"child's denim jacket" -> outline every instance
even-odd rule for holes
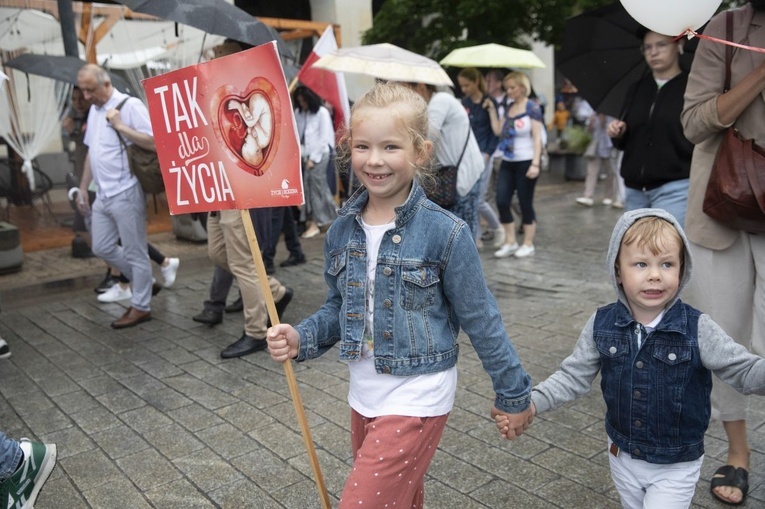
[[[704,435],[710,419],[710,394],[712,386],[711,372],[703,366],[699,349],[698,334],[699,311],[677,300],[666,312],[656,329],[646,336],[645,328],[633,319],[627,307],[620,301],[601,308],[597,311],[592,334],[601,358],[601,387],[607,407],[606,422],[606,433],[618,447],[634,457],[651,463],[668,464],[698,459],[704,452]],[[637,333],[644,338],[641,348],[637,349]]]
[[[486,284],[479,255],[469,229],[463,221],[429,201],[416,180],[406,202],[396,209],[396,226],[385,234],[378,253],[374,302],[374,353],[377,373],[410,376],[438,372],[456,365],[459,349],[457,338],[460,328],[465,331],[491,379],[496,396],[495,405],[499,410],[515,413],[525,410],[530,403],[530,377],[524,370],[504,328],[496,303]],[[365,326],[366,258],[366,240],[360,217],[369,196],[363,188],[348,201],[326,235],[324,250],[325,260],[325,278],[329,287],[327,300],[319,310],[296,327],[301,337],[298,360],[317,357],[339,341],[340,358],[352,362],[360,358],[362,334]]]

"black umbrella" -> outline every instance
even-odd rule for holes
[[[77,76],[80,69],[86,62],[76,57],[70,56],[48,55],[42,55],[27,53],[19,56],[5,63],[6,66],[13,68],[28,74],[32,74],[50,78],[72,84],[77,86]],[[121,77],[113,72],[110,72],[111,81],[114,87],[123,92],[127,93],[131,93],[128,83]]]
[[[621,116],[626,93],[631,84],[637,81],[645,74],[650,72],[643,56],[639,50],[642,40],[638,35],[641,25],[628,14],[621,3],[615,3],[604,7],[583,13],[568,19],[565,24],[562,45],[555,55],[556,64],[561,73],[577,87],[581,96],[597,111],[616,117]],[[689,71],[697,39],[695,38],[685,44],[685,50],[680,62],[682,67]]]
[[[261,22],[243,10],[223,0],[117,0],[135,12],[153,15],[159,18],[172,21],[190,26],[211,34],[218,35],[255,46],[260,45],[273,40],[277,41],[279,52],[283,57],[292,58],[292,53],[275,30]]]

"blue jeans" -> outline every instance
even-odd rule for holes
[[[479,179],[465,196],[457,195],[457,203],[452,207],[448,209],[451,212],[467,223],[469,227],[474,240],[479,237],[478,232],[479,219],[478,210],[480,198],[480,193],[481,179]]]
[[[689,185],[689,179],[682,179],[680,180],[672,181],[653,189],[645,191],[637,189],[626,188],[626,196],[625,211],[633,210],[641,208],[658,208],[663,209],[672,214],[683,227],[685,223],[686,208]]]
[[[492,175],[493,169],[493,158],[489,157],[480,180],[479,201],[478,211],[480,217],[486,221],[488,229],[493,230],[499,229],[501,225],[497,216],[492,207],[488,202],[486,198]]]
[[[4,433],[0,431],[0,481],[7,479],[15,472],[22,456],[22,452],[18,442],[7,437]]]

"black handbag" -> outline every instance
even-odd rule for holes
[[[425,187],[425,195],[432,201],[443,208],[448,209],[457,204],[457,178],[459,166],[464,155],[470,136],[470,127],[468,127],[468,135],[459,158],[456,165],[442,166],[435,167],[432,184]]]

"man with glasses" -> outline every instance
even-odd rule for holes
[[[640,48],[650,71],[628,90],[620,119],[613,121],[608,125],[607,132],[616,148],[624,151],[621,170],[626,189],[626,211],[641,208],[661,208],[673,214],[680,224],[684,226],[693,145],[685,137],[680,120],[688,74],[680,67],[679,58],[682,53],[682,40],[673,43],[673,38],[643,29],[639,33],[643,41]]]

